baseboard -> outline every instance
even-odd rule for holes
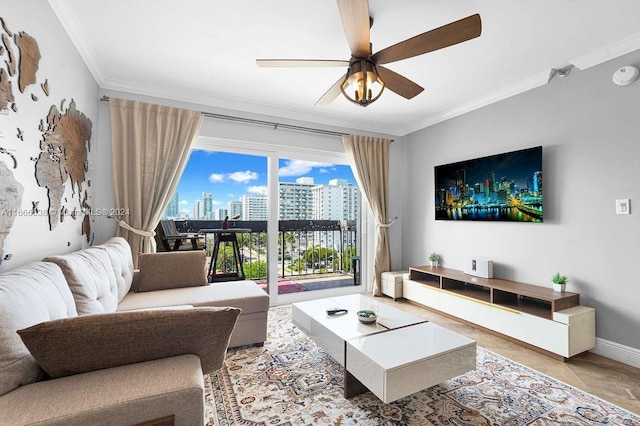
[[[594,353],[637,368],[640,368],[640,349],[637,349],[599,338],[596,338],[596,344],[595,348],[591,349],[590,352]]]

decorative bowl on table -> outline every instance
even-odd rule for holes
[[[376,322],[377,318],[377,315],[375,311],[371,310],[359,310],[356,314],[360,322],[367,324],[368,323],[372,323]]]

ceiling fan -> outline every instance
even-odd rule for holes
[[[420,55],[463,42],[478,37],[481,33],[481,21],[479,13],[423,33],[386,48],[373,54],[370,41],[370,28],[373,21],[369,14],[368,0],[337,0],[339,10],[347,41],[352,55],[350,60],[339,60],[271,59],[256,59],[257,66],[265,67],[348,67],[347,72],[317,101],[315,105],[325,105],[330,103],[342,93],[349,100],[361,106],[366,106],[377,100],[386,88],[409,100],[423,91],[423,87],[382,65]]]

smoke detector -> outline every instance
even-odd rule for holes
[[[612,79],[614,83],[621,86],[625,86],[631,83],[637,79],[640,73],[637,67],[631,66],[624,66],[616,71],[613,75]]]

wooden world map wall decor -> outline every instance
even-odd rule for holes
[[[46,216],[51,232],[68,214],[75,221],[82,212],[81,232],[89,243],[91,239],[90,217],[92,208],[87,201],[89,197],[83,186],[88,168],[88,155],[92,133],[92,121],[78,109],[73,99],[65,106],[67,102],[64,98],[59,105],[52,105],[46,118],[33,125],[41,137],[39,142],[40,153],[37,158],[33,157],[36,183],[47,190],[48,207],[46,211],[38,209],[40,201],[31,201],[32,207],[29,211],[30,215]],[[24,31],[14,34],[9,28],[4,19],[0,17],[1,30],[0,59],[0,113],[9,114],[19,113],[18,100],[37,102],[40,94],[50,97],[50,85],[47,78],[38,85],[37,77],[41,56],[37,41]],[[0,129],[0,154],[5,154],[11,158],[10,167],[0,155],[0,261],[10,259],[12,255],[4,255],[4,242],[17,216],[27,216],[21,209],[24,186],[16,180],[12,170],[17,168],[19,163],[15,153],[17,148],[24,144],[25,136],[31,133],[18,128],[13,138]],[[69,200],[63,196],[69,183],[72,191],[71,201],[78,206],[69,206]],[[15,94],[16,85],[20,95]]]
[[[67,181],[71,181],[73,193],[78,196],[79,205],[83,205],[82,194],[82,184],[86,179],[85,175],[87,162],[88,146],[91,137],[92,123],[83,113],[77,110],[75,102],[72,100],[69,107],[64,109],[64,99],[61,113],[55,106],[51,107],[47,120],[48,126],[43,134],[43,138],[40,144],[41,152],[35,164],[35,174],[38,185],[46,188],[49,202],[49,225],[51,230],[55,229],[58,223],[64,219],[68,210],[62,203]],[[89,241],[89,234],[87,234],[87,241]]]

